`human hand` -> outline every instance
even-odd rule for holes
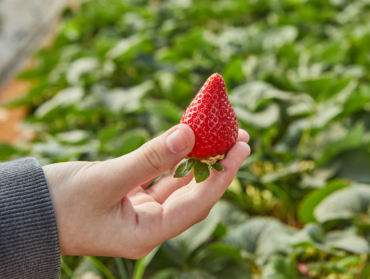
[[[194,144],[194,133],[188,125],[181,124],[172,128],[162,135],[150,141],[137,150],[121,157],[101,162],[70,162],[47,165],[43,168],[49,188],[57,223],[61,252],[65,255],[81,255],[114,256],[137,259],[146,255],[155,247],[161,243],[181,233],[206,217],[211,209],[230,184],[240,166],[251,151],[248,145],[249,135],[243,130],[239,130],[238,140],[225,159],[219,162],[224,168],[223,172],[211,171],[211,175],[206,181],[196,184],[192,174],[184,178],[173,178],[173,171],[163,177],[149,189],[144,190],[153,180],[173,167],[183,159],[192,149]]]

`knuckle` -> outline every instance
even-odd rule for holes
[[[77,170],[76,176],[81,176],[81,177],[93,175],[97,173],[97,171],[95,170],[99,169],[103,162],[97,161],[93,162],[87,162],[89,163],[82,162],[78,162],[78,164],[75,164],[77,169],[78,165],[82,166]]]
[[[159,170],[162,164],[162,161],[160,156],[158,152],[155,148],[150,145],[144,145],[142,151],[145,158],[145,161],[149,164],[144,164],[151,166],[149,167],[155,170]]]
[[[198,222],[200,222],[206,219],[208,216],[210,212],[210,210],[206,210],[200,214],[199,213],[199,217]]]

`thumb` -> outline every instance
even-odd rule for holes
[[[150,180],[162,174],[170,169],[185,157],[193,148],[195,141],[194,133],[190,127],[184,124],[180,124],[172,128],[162,135],[148,142],[137,150],[124,156],[104,162],[106,167],[112,175],[108,178],[110,187],[114,189],[114,195],[120,199],[134,188],[141,185]]]

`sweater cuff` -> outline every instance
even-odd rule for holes
[[[57,226],[49,191],[42,168],[36,159],[32,158],[25,158],[5,163],[0,163],[0,278],[27,278],[50,279],[59,278],[60,274],[60,252]]]

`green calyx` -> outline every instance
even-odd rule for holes
[[[212,165],[209,165],[200,161],[200,160],[192,158],[186,158],[185,160],[181,162],[175,171],[174,176],[175,178],[179,178],[188,176],[193,168],[194,170],[194,176],[197,183],[199,183],[205,180],[209,177],[210,173],[210,170],[213,169],[220,172],[224,170],[224,168],[220,165],[217,162]]]

